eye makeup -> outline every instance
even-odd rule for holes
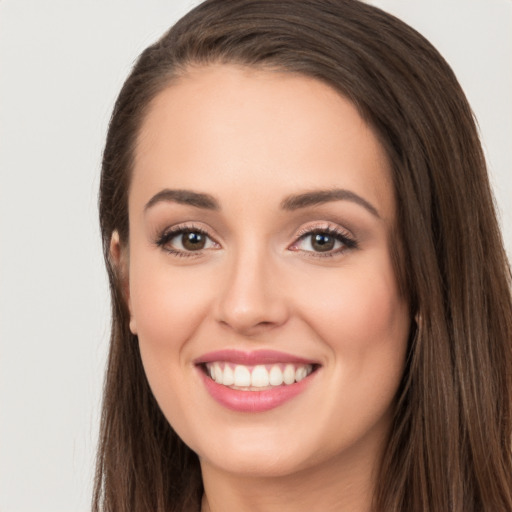
[[[357,242],[349,232],[335,225],[323,223],[316,223],[302,228],[295,234],[293,243],[288,246],[288,250],[305,254],[310,257],[320,258],[337,256],[349,250],[358,248]],[[209,232],[203,227],[193,223],[183,223],[170,227],[157,234],[154,244],[172,256],[183,257],[197,257],[204,255],[205,251],[217,250],[222,247]]]
[[[289,248],[289,250],[302,252],[307,254],[312,257],[332,257],[337,256],[349,250],[358,248],[358,244],[352,235],[347,231],[336,225],[321,223],[319,224],[309,225],[300,229],[296,236],[296,240]]]
[[[167,228],[157,235],[155,242],[154,240],[155,245],[171,255],[181,257],[196,257],[202,255],[205,250],[218,249],[221,247],[209,234],[205,229],[194,224],[185,223]]]

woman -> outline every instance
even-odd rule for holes
[[[511,317],[510,273],[498,228],[484,161],[471,110],[450,68],[426,40],[401,22],[379,10],[356,1],[208,0],[188,14],[139,58],[116,103],[105,148],[100,195],[100,219],[113,303],[112,339],[106,382],[94,509],[122,511],[262,510],[449,511],[512,510]]]

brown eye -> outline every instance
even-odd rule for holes
[[[191,231],[192,232],[184,232],[181,236],[181,242],[184,249],[190,251],[195,251],[204,249],[206,244],[207,238],[205,235],[199,232],[195,232]]]
[[[323,256],[334,256],[340,254],[349,249],[357,248],[357,242],[346,233],[331,228],[325,229],[314,229],[301,235],[298,239],[289,249],[301,251],[312,255]]]
[[[190,255],[195,252],[200,254],[202,250],[216,249],[220,248],[219,244],[212,239],[208,234],[200,229],[186,228],[179,228],[167,232],[160,236],[156,241],[157,246],[172,254],[183,256]]]
[[[311,246],[314,251],[320,252],[324,252],[332,250],[335,246],[336,241],[334,237],[326,233],[317,233],[312,235],[311,236]]]

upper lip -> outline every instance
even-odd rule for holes
[[[194,361],[196,365],[220,361],[249,366],[268,364],[286,363],[307,364],[318,364],[318,362],[313,360],[300,357],[287,353],[271,350],[265,350],[245,351],[230,349],[224,349],[207,353],[201,356]]]

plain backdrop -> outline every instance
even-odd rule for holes
[[[86,512],[89,508],[102,383],[108,340],[109,324],[108,293],[102,259],[97,220],[97,193],[102,145],[114,100],[137,55],[198,1],[169,0],[0,0],[0,512]],[[465,90],[479,122],[501,218],[508,254],[512,255],[512,98],[512,0],[376,0],[372,2],[408,22],[430,39],[452,65]]]

